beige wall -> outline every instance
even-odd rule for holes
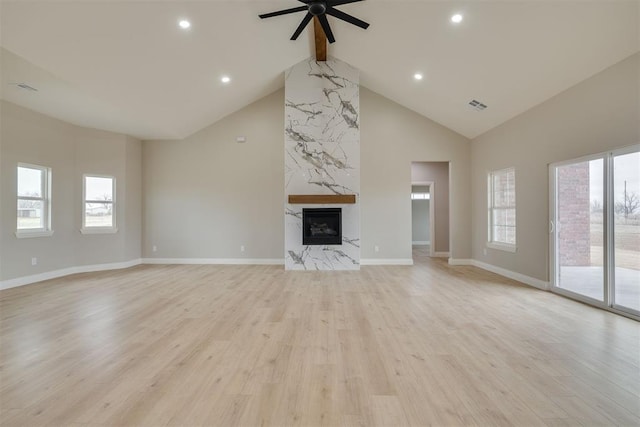
[[[434,205],[434,218],[435,216],[434,231],[435,237],[433,238],[434,252],[449,252],[449,239],[450,235],[449,230],[450,221],[449,204],[449,164],[446,162],[412,162],[411,166],[412,182],[426,182],[430,181],[434,183],[434,190],[431,195]]]
[[[284,91],[280,90],[254,103],[183,140],[175,141],[147,141],[143,143],[144,207],[143,258],[263,259],[282,259],[284,252],[284,146]],[[246,136],[246,143],[236,143],[237,136]],[[155,244],[158,252],[151,252]],[[239,251],[242,245],[246,251]]]
[[[284,217],[282,188],[284,184],[283,140],[284,136],[284,95],[282,90],[260,100],[183,140],[177,141],[144,141],[143,146],[143,203],[144,209],[143,258],[263,259],[281,260],[283,256]],[[452,220],[458,231],[453,239],[454,249],[459,257],[469,257],[470,218],[469,213],[469,140],[362,87],[360,94],[362,136],[361,141],[362,180],[361,201],[362,258],[411,259],[411,162],[417,160],[452,161],[452,179],[460,190],[451,202],[455,209]],[[236,136],[246,136],[247,143],[236,144]],[[379,253],[374,252],[375,244],[379,246]],[[246,252],[239,252],[243,244]]]
[[[548,281],[549,208],[548,164],[638,143],[640,139],[640,84],[640,54],[636,54],[494,129],[474,139],[472,143],[473,247],[473,258],[477,260],[537,279]],[[511,253],[485,248],[487,236],[487,199],[486,172],[513,166],[516,170],[517,240],[517,253]]]
[[[140,203],[141,162],[139,152],[141,148],[141,142],[122,135],[79,127],[54,119],[7,102],[2,102],[1,116],[0,161],[0,197],[1,203],[0,280],[4,281],[21,277],[42,274],[73,267],[129,261],[138,259],[141,234],[140,223],[141,210]],[[19,239],[15,237],[16,225],[16,169],[18,161],[50,167],[52,171],[52,227],[54,234],[50,237]],[[82,202],[82,176],[86,173],[108,174],[116,177],[116,187],[117,217],[119,232],[115,234],[80,235]],[[36,266],[30,265],[33,257],[39,259]]]
[[[450,203],[450,249],[452,258],[469,258],[471,254],[470,238],[471,233],[470,170],[470,143],[468,139],[374,92],[361,88],[360,96],[361,114],[361,147],[362,259],[411,259],[411,251],[411,163],[417,161],[450,162],[450,184],[452,189]],[[373,250],[376,245],[380,248],[378,254]]]
[[[5,102],[1,102],[0,179],[0,281],[77,266],[128,261],[142,256],[152,258],[282,259],[283,247],[283,90],[265,97],[182,141],[138,141],[127,136],[76,127]],[[468,139],[369,90],[361,87],[361,157],[362,259],[411,259],[411,162],[449,162],[450,182],[450,250],[452,259],[474,259],[541,280],[548,280],[548,164],[637,143],[640,139],[640,55],[636,54],[470,142]],[[15,237],[15,167],[18,162],[41,164],[53,168],[53,237],[20,240]],[[514,254],[486,248],[486,172],[510,166],[516,167],[517,193],[518,251]],[[116,175],[119,233],[112,235],[81,235],[81,174],[90,172]],[[246,144],[235,143],[237,135],[247,137]],[[31,257],[38,257],[38,266],[31,266]]]

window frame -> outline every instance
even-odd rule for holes
[[[16,227],[15,236],[18,238],[25,238],[46,237],[53,236],[51,208],[52,203],[51,198],[52,169],[50,167],[22,162],[18,162],[15,169],[16,173]],[[20,200],[38,201],[42,203],[42,227],[34,228],[18,228],[18,216],[17,205]],[[20,196],[18,189],[19,184],[18,169],[20,168],[31,169],[40,171],[42,175],[41,184],[41,197],[24,196]]]
[[[486,246],[490,248],[513,253],[517,252],[517,203],[516,180],[516,174],[515,167],[509,167],[501,169],[495,170],[488,172],[487,177],[488,187],[487,185],[488,199],[488,230]],[[514,215],[514,243],[507,242],[496,240],[494,233],[494,211],[498,209],[503,210],[509,210],[513,209]],[[495,177],[504,173],[512,174],[514,183],[513,188],[513,205],[511,205],[497,207],[495,203],[495,189],[494,187]]]
[[[82,234],[109,234],[118,233],[117,222],[116,185],[116,177],[112,175],[96,174],[92,173],[83,174],[82,183],[82,190],[81,211],[82,225],[80,230]],[[99,203],[103,204],[107,203],[111,204],[112,220],[112,226],[87,226],[86,221],[86,203]],[[104,178],[111,179],[112,183],[112,201],[98,200],[88,200],[86,195],[87,187],[87,178]]]

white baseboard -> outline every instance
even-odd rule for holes
[[[430,245],[430,241],[412,241],[412,245]]]
[[[434,252],[434,257],[445,258],[449,258],[450,256],[450,252]]]
[[[198,258],[146,258],[142,259],[142,264],[187,264],[218,265],[284,265],[284,259],[249,259],[245,258],[237,259]]]
[[[376,258],[374,259],[361,259],[360,265],[393,265],[413,265],[413,259],[380,259]]]
[[[70,267],[43,273],[6,280],[0,282],[0,290],[8,289],[16,287],[61,277],[73,274],[111,270],[122,269],[132,267],[142,263],[141,258],[129,261],[116,263],[111,263],[91,265]]]
[[[448,260],[448,264],[456,266],[467,265],[472,265],[473,260],[469,259],[459,259],[449,258]]]
[[[195,258],[146,258],[142,259],[142,264],[200,264],[223,265],[284,265],[284,259],[229,259]],[[361,259],[360,265],[413,265],[413,259],[379,259]]]
[[[548,282],[515,272],[489,264],[473,259],[453,259],[449,258],[449,265],[471,265],[494,273],[542,290],[550,290],[550,284]]]
[[[146,258],[122,262],[71,267],[44,273],[0,281],[0,290],[8,289],[38,282],[57,278],[73,274],[129,268],[141,264],[200,264],[231,265],[284,265],[284,259],[228,259],[154,258]],[[548,282],[505,269],[473,259],[457,259],[449,258],[448,263],[452,265],[471,265],[500,275],[543,290],[549,290],[551,286]],[[413,259],[379,259],[361,259],[360,265],[402,265],[409,266],[413,265]],[[449,253],[436,253],[436,256],[444,256]]]

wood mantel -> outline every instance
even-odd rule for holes
[[[345,194],[343,195],[288,195],[288,203],[293,204],[356,204],[356,194]]]

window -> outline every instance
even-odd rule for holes
[[[117,232],[115,218],[115,178],[111,176],[85,175],[83,189],[83,217],[82,232],[86,234],[91,233],[113,233]]]
[[[25,237],[33,237],[48,236],[52,235],[50,217],[50,195],[51,173],[50,168],[34,165],[22,164],[18,164],[17,169],[17,227],[16,236],[20,238]]]
[[[497,249],[515,252],[516,248],[516,205],[515,182],[515,168],[509,168],[501,170],[490,172],[488,178],[488,246]]]
[[[411,195],[411,199],[414,200],[429,200],[430,198],[430,193],[420,192],[412,192]]]

